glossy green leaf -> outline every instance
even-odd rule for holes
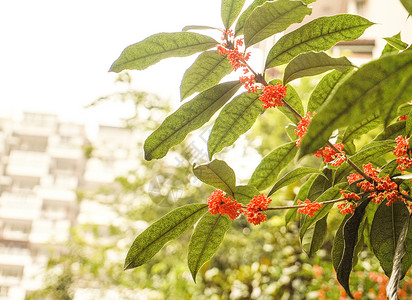
[[[371,143],[371,146],[367,148],[361,150],[355,154],[349,157],[350,160],[361,169],[363,164],[369,163],[371,160],[390,152],[394,149],[395,143],[393,140],[391,140],[378,143]],[[349,175],[349,173],[354,173],[353,169],[346,161],[336,170],[335,177],[335,182],[339,182],[343,177]]]
[[[233,197],[234,194],[233,191],[236,185],[236,178],[233,169],[229,166],[224,161],[216,159],[209,163],[195,166],[194,165],[193,172],[196,177],[203,182],[223,191],[229,194]]]
[[[300,235],[301,239],[305,234],[308,229],[321,219],[325,217],[333,206],[333,204],[323,204],[315,214],[312,218],[304,214],[301,219]],[[322,202],[326,201],[340,198],[340,190],[346,187],[348,185],[345,183],[341,183],[329,188],[322,193],[316,200],[316,202]]]
[[[241,186],[236,186],[234,189],[234,198],[239,202],[245,205],[249,203],[252,198],[253,200],[254,196],[256,196],[260,195],[260,193],[256,188],[256,187],[249,185],[239,185]]]
[[[408,46],[409,45],[405,43],[398,38],[394,37],[390,37],[388,38],[384,38],[384,40],[388,42],[391,46],[399,50],[405,50]]]
[[[356,124],[350,126],[345,130],[344,135],[341,142],[345,145],[348,142],[358,138],[364,134],[377,127],[381,124],[380,117],[379,119],[379,114],[376,113],[369,116],[368,116],[360,122]]]
[[[309,126],[306,134],[302,140],[301,147],[301,156],[315,151],[323,146],[328,140],[333,130],[345,126],[355,124],[363,120],[366,114],[380,113],[383,120],[388,119],[386,116],[392,114],[391,110],[397,111],[398,106],[404,102],[409,101],[412,97],[412,52],[405,52],[395,55],[388,55],[364,65],[356,72],[355,72],[339,86],[333,96],[322,107],[314,117]]]
[[[124,268],[129,269],[137,267],[143,264],[153,257],[163,246],[167,242],[180,236],[187,230],[192,227],[207,210],[208,208],[207,204],[191,204],[175,209],[154,223],[150,226],[136,238],[128,252],[127,255]]]
[[[227,59],[225,55],[219,55],[218,51],[215,50],[204,52],[198,57],[192,66],[185,72],[180,88],[181,98],[182,100],[188,97],[194,93],[203,91],[219,83],[222,78],[232,72],[232,67]]]
[[[182,31],[199,30],[217,30],[223,32],[223,29],[215,27],[210,26],[198,25],[188,25],[183,28]]]
[[[412,1],[410,0],[400,0],[400,1],[403,5],[405,9],[406,9],[410,16],[411,14],[412,16]]]
[[[290,142],[279,147],[274,150],[262,159],[261,163],[257,167],[251,177],[248,184],[254,186],[259,190],[263,190],[273,184],[281,170],[288,165],[288,164],[295,156],[297,152],[297,148],[295,142]]]
[[[235,98],[223,108],[216,120],[212,129],[208,142],[208,146],[209,158],[211,159],[213,155],[221,150],[225,147],[232,145],[239,137],[241,135],[250,129],[256,120],[258,116],[264,112],[261,101],[256,93],[249,93],[245,92]]]
[[[317,111],[320,106],[329,98],[336,87],[343,79],[348,74],[335,70],[325,75],[319,82],[311,94],[308,104],[307,109],[308,112],[313,112]]]
[[[391,275],[396,247],[399,237],[405,222],[410,222],[409,211],[403,202],[398,201],[388,207],[385,201],[379,205],[373,220],[370,235],[370,239],[374,254],[378,259],[383,270],[388,277]],[[402,264],[402,277],[407,273],[412,261],[412,232],[409,230],[406,238],[407,240],[405,244],[407,254],[403,257]]]
[[[273,67],[287,63],[293,58],[302,53],[310,51],[322,51],[327,50],[340,41],[348,41],[356,39],[362,35],[365,29],[374,24],[360,16],[344,14],[326,17],[321,17],[314,20],[283,36],[271,49],[267,57],[265,68]]]
[[[196,276],[199,270],[205,262],[207,262],[216,252],[223,240],[225,234],[230,227],[231,222],[227,216],[219,215],[212,215],[207,212],[201,219],[197,225],[191,238],[188,251],[188,265],[194,281],[196,281]]]
[[[159,33],[151,36],[140,42],[129,46],[122,52],[120,56],[112,65],[109,71],[114,72],[119,72],[128,69],[142,70],[158,62],[163,59],[171,57],[182,57],[191,55],[195,53],[207,50],[216,46],[219,43],[210,37],[196,33],[188,32],[178,32],[176,33]]]
[[[306,167],[301,167],[296,169],[295,169],[285,174],[283,177],[276,181],[276,182],[270,191],[267,196],[269,197],[270,196],[274,193],[281,188],[297,181],[306,176],[310,174],[318,173],[324,175],[317,169]]]
[[[295,198],[293,205],[297,205],[297,200],[303,200],[307,198],[309,190],[311,186],[317,177],[316,175],[312,175],[306,182],[302,184]],[[297,209],[289,209],[286,214],[285,217],[285,225],[286,225],[294,219],[295,219],[297,213]]]
[[[400,280],[402,279],[402,261],[406,253],[405,244],[410,224],[408,219],[407,222],[404,223],[398,238],[395,249],[393,260],[393,265],[392,270],[389,281],[386,288],[386,292],[388,299],[393,300],[398,300],[398,292]]]
[[[183,141],[187,134],[192,131],[199,128],[211,118],[215,112],[221,108],[235,93],[239,89],[241,85],[238,81],[231,81],[215,86],[201,93],[189,102],[185,103],[176,111],[167,117],[164,121],[146,140],[144,146],[146,160],[157,159],[164,157],[172,146],[176,145]]]
[[[316,0],[301,0],[304,4],[308,5],[309,4],[318,1]]]
[[[337,70],[343,73],[354,67],[350,61],[345,57],[334,58],[330,56],[323,52],[308,52],[300,54],[291,60],[287,66],[284,72],[283,80],[284,84],[301,77],[317,75],[333,69]]]
[[[237,36],[243,34],[244,28],[245,23],[248,18],[255,8],[263,4],[269,0],[256,0],[246,8],[242,13],[236,23],[235,31],[235,35]]]
[[[349,283],[349,279],[353,264],[354,256],[358,254],[355,252],[355,248],[358,242],[359,233],[359,229],[362,221],[365,214],[365,210],[370,201],[370,198],[367,198],[360,203],[353,214],[346,222],[343,228],[344,247],[342,256],[341,260],[337,269],[337,278],[339,282],[345,290],[348,295],[352,298],[353,297],[350,291]]]
[[[302,248],[306,253],[310,257],[314,257],[313,256],[322,246],[327,233],[327,215],[321,219],[314,225],[309,228],[305,233],[301,239]]]
[[[300,23],[306,15],[311,14],[311,9],[299,1],[281,0],[276,1],[269,1],[258,7],[250,14],[244,26],[244,36],[246,48],[261,41],[275,34],[283,31],[289,27],[292,23]]]
[[[229,29],[236,19],[240,13],[241,10],[244,4],[245,0],[222,0],[221,5],[221,15],[223,23],[226,29]]]

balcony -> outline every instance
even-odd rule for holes
[[[10,154],[8,165],[6,172],[8,175],[13,176],[41,177],[48,174],[50,161],[49,157],[45,153],[28,151],[13,150]]]

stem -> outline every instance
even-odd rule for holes
[[[306,206],[306,204],[302,204],[300,205],[283,206],[279,206],[269,207],[264,211],[273,210],[277,210],[294,209],[301,208]],[[322,202],[318,202],[321,204],[329,204],[338,202],[342,201],[346,201],[348,199],[342,198],[338,199],[335,199],[329,200]],[[242,208],[247,209],[247,207],[246,206],[242,206]]]

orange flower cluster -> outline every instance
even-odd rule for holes
[[[398,165],[397,169],[401,171],[403,171],[411,167],[412,167],[412,160],[410,157],[411,151],[409,148],[409,138],[403,138],[402,136],[398,136],[395,140],[397,142],[397,146],[393,152],[394,155],[398,157],[397,160]]]
[[[299,213],[308,215],[309,217],[313,217],[316,212],[320,209],[323,204],[324,203],[318,202],[312,202],[308,199],[307,199],[303,202],[300,200],[297,201],[297,204],[300,205],[305,205],[297,210]]]
[[[265,109],[273,107],[282,106],[283,104],[282,99],[286,96],[287,92],[287,88],[278,82],[275,86],[272,85],[264,86],[262,90],[263,94],[259,95],[260,100],[262,101],[262,105]]]
[[[360,180],[364,178],[358,174],[352,174],[347,177],[349,184],[351,184],[357,181],[356,185],[361,188],[365,192],[369,192],[369,198],[371,198],[371,201],[378,203],[382,202],[385,198],[388,202],[387,205],[389,206],[396,201],[399,200],[405,201],[400,192],[398,185],[394,182],[392,182],[389,176],[381,177],[378,176],[381,170],[373,168],[371,163],[367,164],[368,165],[363,165],[363,169],[364,173],[370,177],[374,182],[370,182],[366,180]]]
[[[346,159],[345,152],[343,151],[344,145],[342,143],[338,143],[333,145],[341,152],[337,152],[329,146],[326,146],[319,150],[313,154],[317,157],[323,157],[324,159],[324,163],[326,164],[330,162],[332,166],[340,166]]]
[[[247,210],[243,213],[247,218],[248,222],[253,224],[256,225],[260,224],[262,222],[267,220],[267,216],[262,214],[261,211],[263,211],[267,209],[268,208],[268,204],[273,200],[269,198],[262,194],[254,197],[247,206]]]
[[[356,201],[360,200],[360,197],[355,193],[345,193],[341,188],[340,192],[346,201],[343,203],[337,205],[337,208],[340,209],[340,213],[343,214],[347,214],[354,213],[355,206],[358,206],[358,203],[353,203],[352,199]]]
[[[212,215],[219,214],[224,215],[228,215],[230,219],[236,219],[242,212],[247,218],[248,222],[257,225],[262,222],[267,220],[267,216],[261,213],[268,208],[268,204],[273,200],[262,194],[253,198],[247,206],[246,210],[242,209],[242,205],[235,200],[228,197],[221,190],[217,190],[208,197],[207,203],[209,207],[209,211]]]
[[[299,122],[297,125],[297,127],[294,131],[297,136],[299,137],[296,141],[296,146],[299,147],[302,139],[305,134],[306,134],[307,128],[309,125],[313,117],[311,116],[311,112],[308,112]]]

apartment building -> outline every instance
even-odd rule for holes
[[[113,182],[116,177],[125,174],[136,166],[136,135],[131,131],[122,127],[100,126],[91,148],[85,125],[59,121],[56,115],[39,113],[24,113],[19,120],[5,119],[0,120],[0,299],[23,300],[28,292],[41,288],[43,284],[43,275],[49,256],[50,246],[62,245],[70,240],[70,227],[76,224],[86,222],[103,223],[114,217],[112,212],[92,201],[85,199],[80,203],[76,193],[80,189],[93,190]],[[93,155],[87,158],[88,150],[92,151]]]

